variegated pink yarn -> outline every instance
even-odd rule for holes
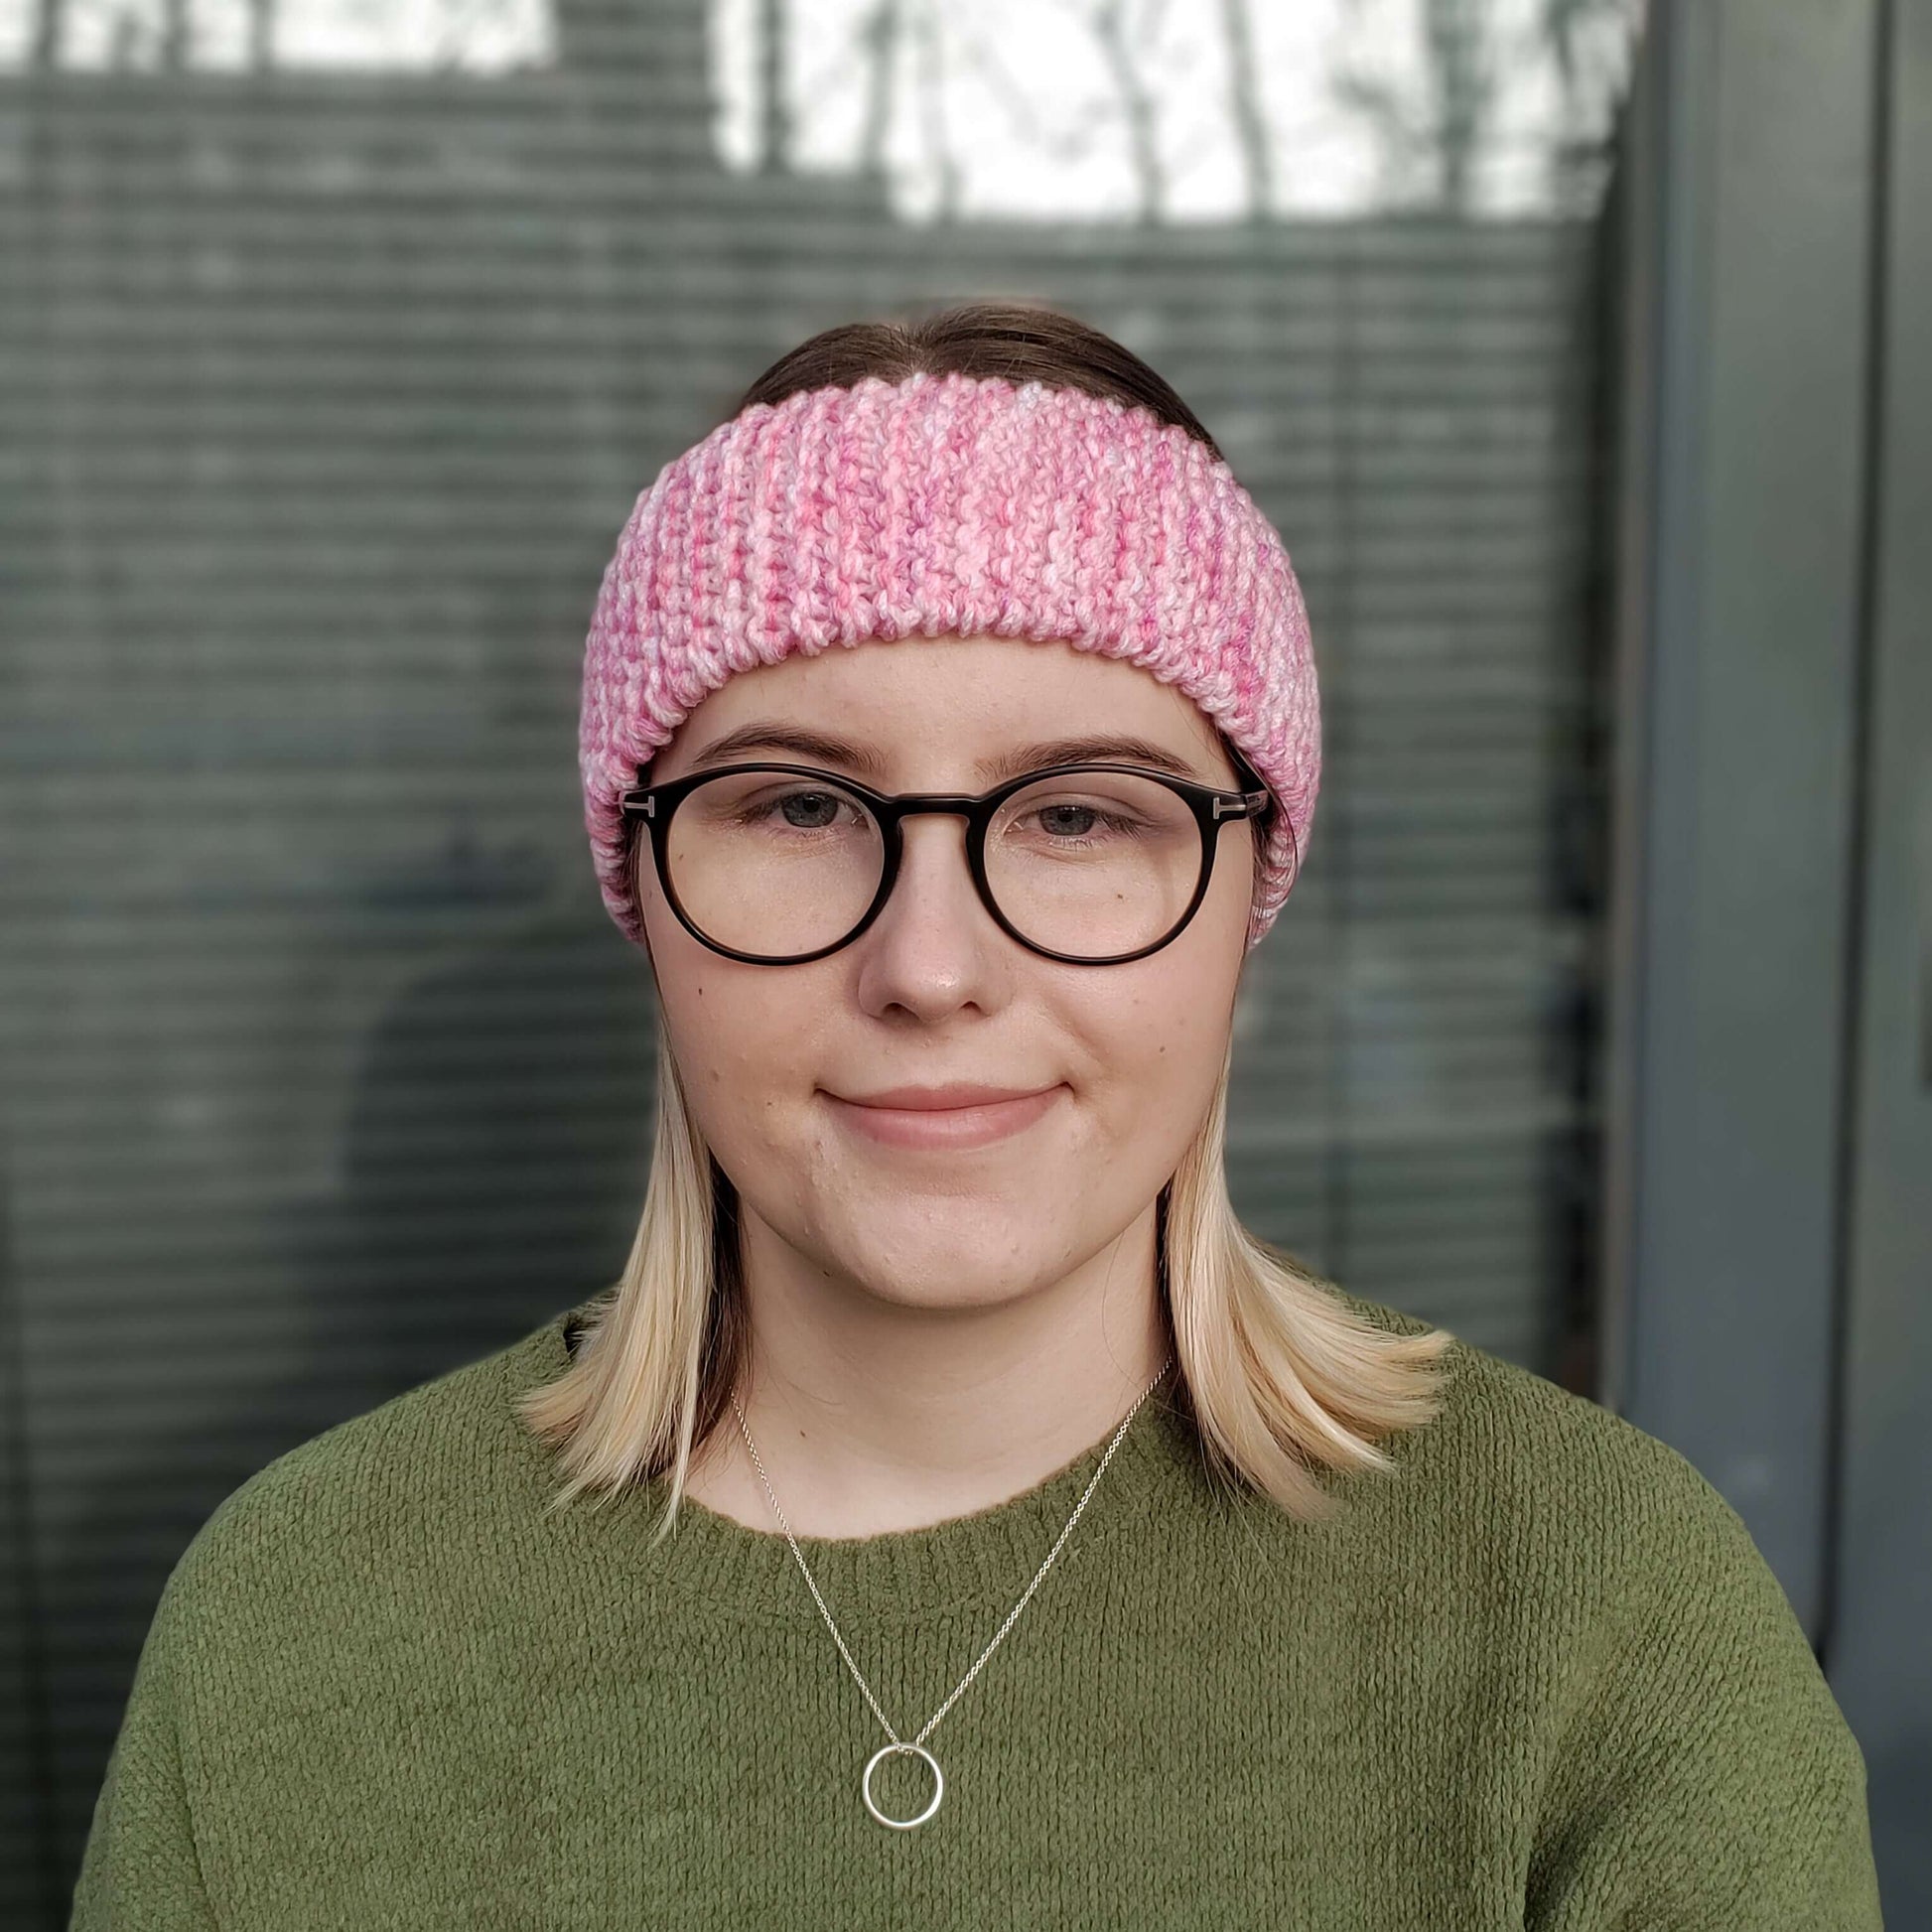
[[[919,372],[896,382],[875,376],[749,407],[667,465],[635,503],[605,573],[587,641],[580,726],[585,814],[603,899],[622,931],[641,944],[642,924],[624,868],[625,832],[617,799],[701,700],[739,671],[865,640],[957,634],[1055,640],[1136,663],[1187,694],[1246,756],[1279,801],[1279,817],[1258,875],[1246,943],[1257,944],[1285,901],[1308,844],[1319,779],[1320,736],[1316,678],[1303,597],[1281,537],[1231,472],[1195,437],[1143,408],[1044,383]]]

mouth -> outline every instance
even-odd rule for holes
[[[1021,1133],[1043,1117],[1067,1089],[1060,1083],[1032,1093],[1008,1094],[989,1099],[972,1097],[992,1090],[963,1088],[918,1091],[902,1089],[864,1101],[850,1100],[826,1091],[823,1096],[841,1125],[876,1143],[899,1148],[962,1151],[991,1145]],[[963,1103],[954,1096],[967,1095]]]

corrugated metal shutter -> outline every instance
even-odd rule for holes
[[[555,67],[479,82],[434,75],[0,73],[0,1122],[4,1123],[0,1676],[0,1920],[57,1924],[140,1642],[166,1570],[220,1496],[281,1449],[524,1329],[615,1275],[640,1198],[651,1078],[647,969],[604,921],[581,833],[573,742],[582,633],[609,546],[637,489],[773,356],[815,329],[906,303],[1008,293],[1059,303],[1118,335],[1175,381],[1289,539],[1316,621],[1329,757],[1311,862],[1244,1005],[1233,1176],[1253,1224],[1346,1282],[1546,1370],[1586,1274],[1596,919],[1592,843],[1603,715],[1591,654],[1597,269],[1590,221],[1412,217],[1184,227],[1008,222],[907,226],[866,181],[730,174],[713,153],[701,7],[668,1],[612,16],[565,7]]]

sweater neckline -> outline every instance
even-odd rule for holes
[[[998,1504],[922,1527],[854,1538],[797,1537],[798,1550],[836,1618],[849,1609],[878,1625],[917,1625],[960,1607],[1009,1606],[1023,1592],[1071,1516],[1120,1425],[1116,1420],[1099,1439],[1032,1486]],[[662,1476],[597,1499],[580,1499],[582,1534],[596,1541],[601,1554],[735,1615],[765,1619],[818,1621],[818,1611],[775,1517],[767,1529],[755,1529],[684,1496],[668,1538],[651,1548],[670,1488]],[[1080,1554],[1143,1532],[1151,1517],[1219,1500],[1220,1486],[1205,1465],[1194,1428],[1172,1405],[1173,1371],[1136,1412],[1049,1574],[1077,1567]],[[562,1374],[572,1360],[565,1330],[588,1312],[582,1306],[558,1312],[513,1353],[510,1395]],[[548,1476],[555,1477],[547,1451],[512,1415],[514,1425]]]

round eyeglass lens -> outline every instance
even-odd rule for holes
[[[732,950],[776,958],[809,953],[837,942],[857,924],[877,892],[883,868],[884,842],[880,825],[862,799],[836,784],[778,772],[746,771],[713,777],[686,794],[671,817],[665,841],[670,887],[688,918],[710,939]]]
[[[1099,959],[1137,950],[1167,936],[1181,916],[1196,888],[1203,855],[1198,823],[1188,804],[1160,782],[1123,771],[1073,771],[1037,780],[1005,800],[989,827],[984,848],[989,888],[1004,916],[1029,940],[1052,952]]]

